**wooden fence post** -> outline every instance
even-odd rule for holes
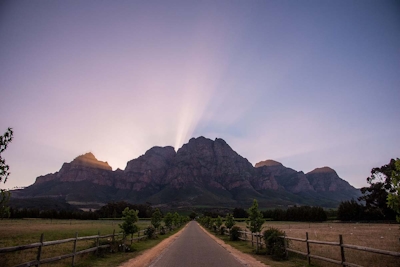
[[[254,237],[252,232],[251,235],[251,239],[252,247],[254,247],[253,239]]]
[[[288,259],[288,249],[287,251],[288,245],[288,240],[286,238],[286,233],[284,230],[284,244],[285,254],[285,258]]]
[[[114,252],[113,249],[113,247],[115,243],[115,230],[114,228],[112,238],[110,246],[110,251],[113,252]]]
[[[98,235],[96,239],[96,252],[95,253],[97,257],[99,253],[99,241],[100,231],[98,231]]]
[[[40,238],[40,242],[41,244],[38,248],[37,261],[37,263],[36,267],[39,267],[40,265],[40,263],[42,251],[44,236],[44,234],[42,233]]]
[[[75,264],[76,250],[77,244],[78,232],[76,232],[75,237],[73,248],[73,253],[72,262],[72,266],[76,265]]]
[[[310,252],[309,244],[308,239],[309,241],[308,236],[308,232],[306,232],[306,239],[307,253],[307,257],[308,265],[312,264],[311,263]]]
[[[343,267],[347,266],[345,264],[345,257],[343,244],[343,240],[342,235],[339,235],[339,241],[341,252],[341,257],[342,265]]]

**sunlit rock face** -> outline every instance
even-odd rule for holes
[[[83,155],[79,156],[73,160],[70,164],[74,167],[87,167],[99,169],[107,170],[111,171],[112,169],[110,165],[106,162],[103,162],[96,159],[94,155],[90,152]]]
[[[70,182],[89,181],[96,184],[102,185],[113,186],[113,174],[111,166],[106,162],[98,161],[92,153],[86,153],[86,154],[79,156],[69,163],[64,163],[60,171],[56,173],[38,177],[35,183],[38,184],[54,180],[62,182]]]

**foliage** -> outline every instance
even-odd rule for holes
[[[387,198],[387,204],[389,208],[396,212],[396,218],[397,222],[400,222],[400,159],[398,158],[397,158],[394,165],[395,165],[391,175],[391,180],[392,178],[391,185]]]
[[[338,219],[342,221],[357,221],[362,220],[364,219],[365,207],[362,205],[358,203],[353,199],[350,201],[345,201],[341,202],[338,208]]]
[[[225,226],[221,226],[220,229],[220,234],[223,235],[225,234],[226,227]]]
[[[10,207],[7,205],[11,195],[9,191],[1,189],[0,192],[0,219],[7,218],[9,218],[11,213],[10,212]]]
[[[242,230],[241,228],[237,226],[233,226],[230,231],[230,240],[233,241],[238,241],[240,236],[240,233],[238,233]]]
[[[373,168],[371,171],[371,176],[367,178],[367,181],[370,186],[361,188],[361,192],[364,194],[358,200],[365,202],[366,209],[368,213],[373,214],[379,213],[382,219],[390,220],[395,218],[395,213],[392,209],[387,206],[387,200],[389,194],[394,194],[396,190],[393,186],[392,181],[392,175],[396,170],[396,161],[392,158],[389,163],[380,167]]]
[[[222,219],[219,215],[215,220],[215,225],[218,231],[220,229],[223,223]]]
[[[90,211],[80,211],[62,210],[58,211],[54,209],[40,210],[38,208],[30,209],[25,208],[21,209],[16,209],[10,206],[10,218],[14,218],[18,219],[25,218],[34,218],[57,219],[68,219],[91,220],[98,220],[99,218],[97,213]]]
[[[238,218],[247,218],[249,216],[248,212],[244,209],[239,207],[235,207],[237,208],[234,208],[233,213],[233,217]]]
[[[197,216],[197,214],[193,211],[192,211],[189,216],[191,220],[194,220]]]
[[[225,220],[225,226],[229,229],[230,229],[234,226],[236,222],[234,220],[234,216],[233,218],[232,214],[228,213]]]
[[[173,224],[175,227],[179,227],[180,225],[180,216],[176,211],[173,215]]]
[[[127,207],[126,207],[122,213],[123,215],[122,220],[123,218],[123,223],[119,225],[124,235],[124,237],[128,236],[129,234],[133,234],[139,230],[137,225],[135,224],[138,220],[139,219],[138,216],[139,211],[135,210],[132,210]]]
[[[139,218],[151,218],[154,211],[152,207],[151,207],[149,203],[143,204],[132,204],[122,201],[118,202],[112,202],[102,207],[98,210],[95,212],[102,218],[120,218],[122,217],[122,213],[127,206],[129,209],[138,210],[139,212]]]
[[[166,227],[162,226],[160,228],[160,235],[165,235],[167,231],[166,232]]]
[[[323,208],[319,207],[302,206],[300,207],[295,206],[289,208],[286,210],[279,209],[271,210],[264,211],[263,214],[264,218],[271,218],[275,221],[297,221],[316,222],[327,221],[327,215]]]
[[[12,128],[8,128],[8,129],[4,134],[3,136],[0,136],[0,182],[6,183],[7,180],[10,173],[9,170],[9,166],[6,164],[5,159],[2,158],[1,153],[6,150],[8,144],[12,141],[13,137],[13,132]],[[8,190],[4,189],[0,189],[0,217],[1,219],[10,217],[10,208],[8,204],[10,197],[10,193]]]
[[[253,205],[250,207],[248,212],[249,214],[248,220],[246,221],[247,227],[252,233],[259,232],[261,231],[262,227],[262,226],[265,221],[262,214],[259,210],[258,207],[258,203],[256,199],[253,200]]]
[[[149,226],[145,229],[145,233],[143,234],[147,235],[147,236],[149,239],[156,238],[156,228],[153,226]]]
[[[3,136],[0,136],[0,182],[6,183],[8,177],[10,173],[9,172],[9,166],[6,164],[5,159],[2,158],[1,153],[5,151],[7,148],[9,143],[12,141],[13,137],[13,132],[12,128],[8,128],[8,129],[4,134]]]
[[[285,247],[284,238],[281,237],[284,236],[284,232],[276,228],[271,228],[270,228],[263,233],[264,239],[266,246],[268,255],[271,255],[274,260],[282,260],[286,258]]]
[[[151,219],[151,224],[155,227],[153,228],[158,229],[160,227],[162,220],[162,215],[158,208],[153,213]]]
[[[173,214],[169,212],[165,215],[164,220],[165,226],[170,230],[172,230],[173,218]]]

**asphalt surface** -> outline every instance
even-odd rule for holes
[[[244,266],[227,251],[218,244],[201,229],[196,222],[192,221],[187,226],[180,236],[149,266],[154,267],[215,267],[242,267]]]

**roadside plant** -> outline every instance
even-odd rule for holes
[[[258,203],[256,199],[255,200],[254,198],[252,207],[250,207],[248,213],[249,213],[249,217],[247,221],[246,220],[247,228],[253,233],[259,233],[261,231],[263,223],[265,222],[265,218],[264,220],[263,215],[259,210],[258,207]],[[256,237],[256,253],[260,252],[259,251],[259,244],[258,239],[261,237],[257,234]]]
[[[237,226],[233,226],[230,230],[230,240],[233,241],[237,241],[239,240],[241,228]]]
[[[173,215],[173,224],[175,227],[179,227],[180,225],[180,216],[176,211]]]
[[[235,223],[234,218],[232,214],[228,213],[225,220],[225,224],[226,228],[230,229],[229,230],[234,226],[236,222]]]
[[[157,208],[153,214],[152,213],[151,223],[155,229],[158,229],[160,227],[162,220],[162,215],[159,209]]]
[[[286,258],[285,243],[283,236],[286,235],[282,231],[276,228],[271,228],[267,229],[269,230],[264,231],[263,235],[266,246],[268,256],[269,255],[271,255],[272,259],[277,260],[283,260]]]
[[[215,220],[216,231],[218,231],[221,227],[223,223],[222,219],[219,215]]]
[[[123,233],[123,237],[124,241],[125,239],[128,235],[136,233],[139,229],[137,225],[135,224],[138,220],[138,211],[136,210],[130,210],[127,206],[122,213],[123,215],[122,219],[124,223],[120,224],[119,225]]]
[[[256,233],[261,231],[263,223],[265,222],[265,218],[264,220],[263,215],[260,210],[259,212],[258,205],[258,203],[256,199],[255,200],[254,198],[252,207],[250,207],[248,211],[249,215],[247,222],[246,220],[247,227],[252,233]]]
[[[145,236],[146,234],[148,239],[152,239],[157,237],[156,232],[156,228],[153,226],[148,226],[145,230]]]
[[[172,228],[173,218],[173,214],[169,212],[165,215],[164,220],[165,225],[171,232]]]
[[[221,226],[220,229],[220,234],[223,235],[225,234],[225,231],[226,227],[225,226]]]

